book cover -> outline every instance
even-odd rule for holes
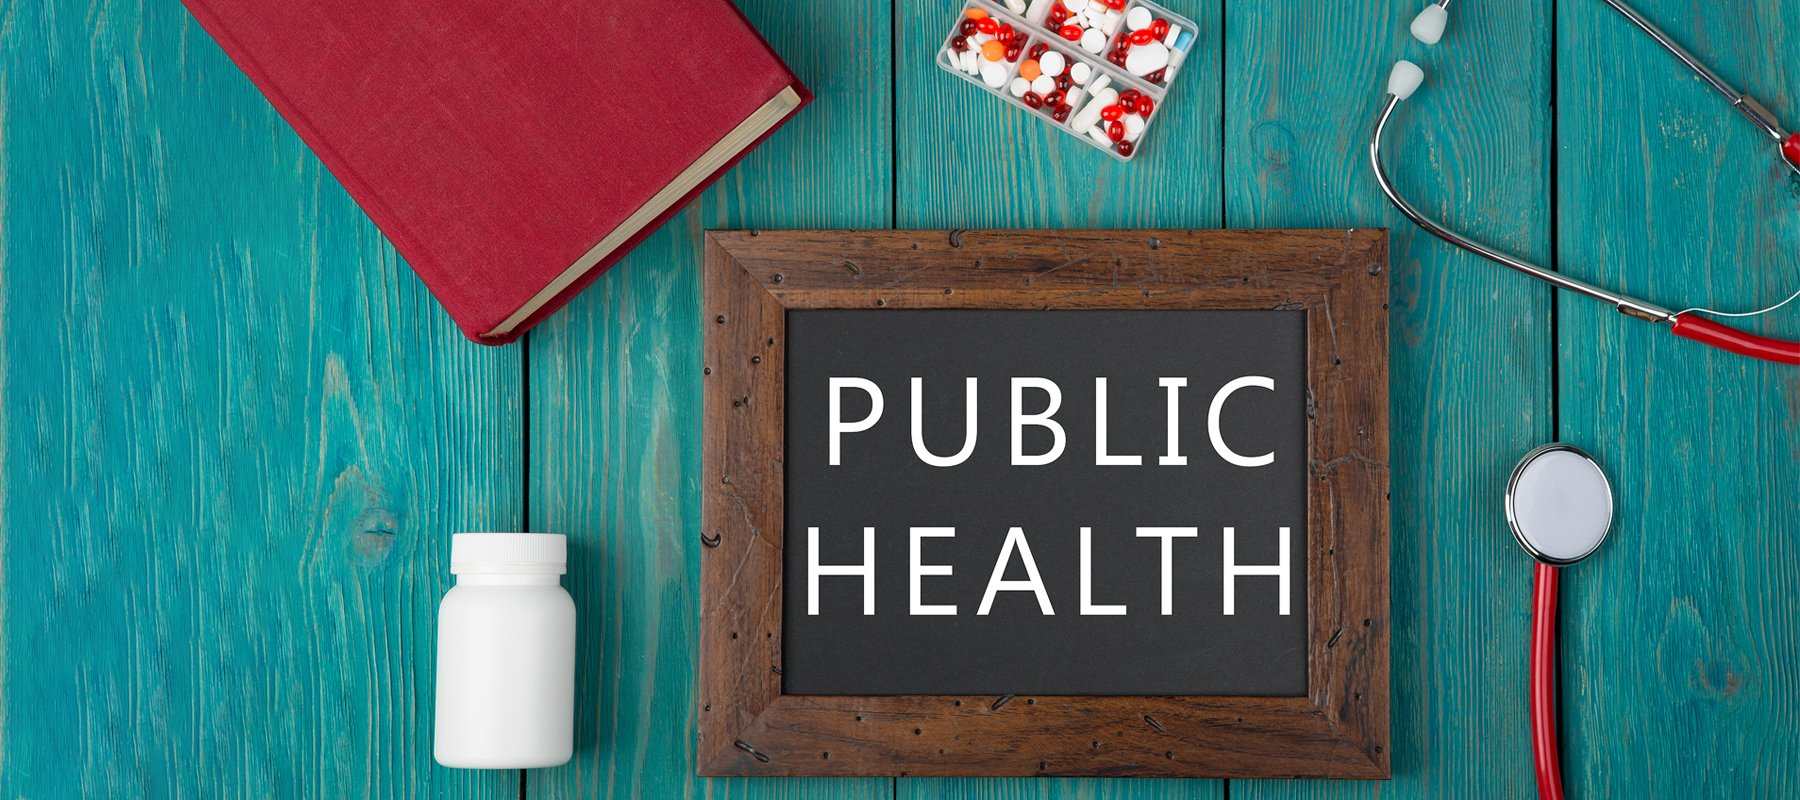
[[[571,299],[810,100],[811,95],[729,0],[667,0],[652,4],[511,0],[182,0],[192,14],[270,101],[382,231],[470,339],[489,346],[511,342]]]

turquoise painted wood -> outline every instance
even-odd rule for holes
[[[1455,7],[1446,41],[1427,50],[1404,33],[1420,2],[1185,0],[1177,8],[1203,23],[1199,45],[1142,156],[1125,166],[940,72],[930,62],[956,3],[746,2],[746,11],[820,99],[522,346],[492,350],[466,343],[362,214],[205,34],[171,0],[0,4],[0,486],[0,796],[516,797],[519,773],[444,771],[429,759],[433,626],[451,531],[522,526],[572,535],[571,589],[583,613],[578,753],[571,765],[526,774],[530,797],[889,798],[1532,797],[1524,719],[1528,564],[1506,532],[1498,495],[1514,459],[1558,436],[1594,451],[1620,488],[1616,538],[1565,579],[1564,739],[1572,796],[1757,797],[1793,795],[1800,767],[1796,696],[1800,372],[1719,354],[1451,251],[1387,210],[1366,168],[1364,143],[1388,64],[1413,57],[1433,75],[1398,122],[1396,177],[1424,206],[1503,248],[1663,302],[1759,306],[1799,286],[1800,193],[1750,127],[1596,0]],[[1393,227],[1393,782],[908,779],[703,780],[692,777],[701,230],[714,227],[1386,227]],[[1800,10],[1779,4],[1640,0],[1645,11],[1792,125],[1800,122],[1792,70]],[[1781,312],[1748,328],[1800,337],[1800,314]]]
[[[699,576],[700,338],[702,230],[709,228],[886,228],[893,223],[890,10],[886,3],[764,0],[742,4],[746,13],[816,96],[814,103],[558,315],[530,334],[531,529],[567,533],[573,549],[568,586],[579,608],[577,754],[571,765],[528,772],[528,794],[535,798],[622,798],[706,797],[781,800],[873,800],[893,797],[893,779],[715,780],[694,777],[697,592]]]
[[[1231,797],[1535,798],[1526,715],[1529,560],[1510,538],[1500,498],[1512,463],[1529,448],[1553,438],[1550,293],[1546,287],[1451,249],[1391,211],[1371,175],[1366,145],[1392,63],[1402,56],[1422,65],[1430,76],[1396,121],[1392,174],[1421,207],[1508,251],[1543,260],[1552,253],[1550,147],[1550,3],[1496,6],[1452,4],[1453,21],[1444,40],[1429,50],[1408,36],[1406,26],[1424,3],[1329,0],[1305,3],[1231,3],[1227,10],[1226,215],[1231,227],[1388,227],[1392,228],[1391,404],[1392,453],[1391,678],[1392,782],[1232,781]]]
[[[10,798],[243,797],[503,798],[517,795],[517,774],[435,768],[430,752],[435,602],[448,585],[448,531],[516,526],[520,522],[520,352],[471,347],[345,193],[177,2],[8,2],[0,33],[0,449],[0,795]]]
[[[1559,298],[1558,366],[1561,438],[1593,451],[1619,489],[1620,504],[1611,538],[1591,561],[1569,571],[1563,582],[1566,647],[1562,667],[1566,770],[1573,796],[1736,798],[1795,796],[1799,761],[1800,587],[1800,369],[1756,362],[1699,346],[1580,298]],[[1557,13],[1564,65],[1557,82],[1564,114],[1559,155],[1559,256],[1564,271],[1679,308],[1694,304],[1738,312],[1773,303],[1800,287],[1800,184],[1784,173],[1767,139],[1669,56],[1599,3],[1565,3]],[[1639,8],[1735,86],[1762,101],[1788,125],[1800,125],[1800,80],[1792,65],[1800,52],[1800,6],[1771,2],[1719,4],[1650,0]],[[1785,309],[1742,326],[1764,334],[1800,338],[1800,312]],[[1605,114],[1576,113],[1600,103]]]

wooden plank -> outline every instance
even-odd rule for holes
[[[1125,164],[1014,108],[991,98],[935,66],[933,59],[961,2],[896,3],[896,217],[900,228],[1031,228],[1220,227],[1223,221],[1223,199],[1220,192],[1221,31],[1223,0],[1187,0],[1168,5],[1203,26],[1141,155]],[[1225,784],[1212,780],[1161,781],[909,778],[899,781],[900,798],[1079,797],[1152,798],[1178,792],[1190,797],[1220,797]]]
[[[704,228],[888,227],[892,220],[890,9],[887,3],[743,2],[745,14],[816,96],[814,103],[566,308],[529,335],[531,530],[563,532],[571,537],[569,588],[579,608],[577,751],[571,766],[529,772],[528,791],[534,797],[889,798],[891,779],[719,780],[697,778],[695,665],[700,526],[701,239]]]
[[[1373,179],[1366,148],[1390,65],[1403,56],[1423,65],[1430,76],[1394,124],[1390,172],[1422,208],[1507,251],[1543,261],[1550,255],[1549,159],[1550,4],[1536,1],[1507,9],[1455,6],[1446,39],[1428,50],[1405,30],[1422,5],[1328,0],[1320,3],[1232,3],[1226,25],[1226,223],[1262,227],[1386,225],[1392,228],[1392,541],[1393,780],[1388,785],[1233,780],[1233,798],[1381,796],[1407,798],[1535,796],[1525,709],[1530,563],[1506,532],[1500,494],[1514,460],[1552,435],[1548,291],[1529,279],[1456,252],[1391,211]]]
[[[1591,560],[1565,571],[1562,600],[1563,769],[1570,796],[1746,797],[1794,795],[1800,744],[1794,700],[1800,688],[1792,657],[1800,650],[1800,564],[1794,487],[1800,484],[1800,370],[1714,351],[1576,296],[1558,300],[1560,438],[1590,451],[1608,472],[1618,497],[1611,537]],[[1559,103],[1565,110],[1559,138],[1560,255],[1564,271],[1680,310],[1692,304],[1741,312],[1774,303],[1800,287],[1794,188],[1769,139],[1647,37],[1601,3],[1560,4]],[[1789,65],[1800,52],[1800,7],[1777,3],[1716,4],[1652,0],[1632,4],[1737,88],[1761,101],[1789,126],[1800,124]],[[1790,306],[1760,319],[1722,320],[1765,335],[1800,338],[1800,318]]]
[[[1,45],[0,308],[7,322],[0,345],[0,437],[8,464],[0,479],[0,794],[9,797],[504,797],[516,792],[516,773],[441,769],[431,759],[435,605],[447,586],[450,531],[510,528],[520,520],[519,352],[470,346],[346,194],[178,3],[21,3],[8,6]]]

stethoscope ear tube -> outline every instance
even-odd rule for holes
[[[1546,269],[1487,247],[1455,232],[1423,214],[1401,197],[1387,174],[1383,160],[1384,135],[1388,124],[1405,98],[1411,95],[1423,78],[1422,71],[1408,62],[1400,62],[1390,79],[1390,90],[1370,138],[1370,157],[1379,187],[1395,208],[1425,231],[1461,249],[1564,289],[1608,303],[1624,314],[1647,321],[1671,324],[1676,335],[1736,354],[1778,363],[1800,365],[1800,342],[1784,341],[1747,333],[1698,316],[1691,311],[1676,313],[1655,304],[1600,288],[1555,271]],[[1800,158],[1800,142],[1790,142],[1796,156]]]

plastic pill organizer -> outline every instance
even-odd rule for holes
[[[953,24],[937,61],[939,66],[1126,162],[1140,152],[1143,136],[1162,108],[1170,87],[1197,39],[1198,25],[1149,0],[1014,0],[969,0]]]

